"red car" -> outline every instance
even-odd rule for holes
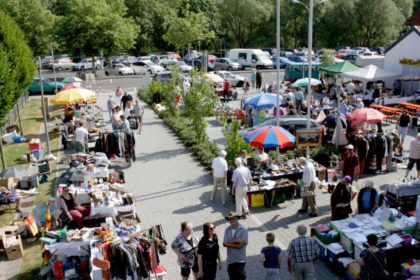
[[[339,50],[335,56],[337,58],[341,59],[348,54],[349,50],[347,49],[343,49]]]
[[[178,60],[179,61],[183,60],[182,59],[182,58],[178,53],[172,52],[166,52],[165,54],[169,56],[169,58]]]

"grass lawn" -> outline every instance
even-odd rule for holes
[[[42,260],[41,255],[41,249],[38,241],[32,243],[24,244],[24,255],[19,272],[18,279],[42,279],[38,276]],[[23,131],[26,138],[37,138],[43,119],[41,107],[41,98],[32,98],[26,105],[22,112],[22,121]],[[3,145],[7,167],[18,167],[28,169],[28,163],[21,164],[19,161],[21,155],[29,153],[28,143],[23,143],[19,144]],[[42,184],[37,189],[38,193],[34,199],[34,205],[45,201],[54,194],[57,161],[49,161],[51,173],[49,175],[50,181]],[[58,152],[60,137],[59,133],[49,133],[51,153],[56,157]],[[15,216],[15,211],[9,211],[0,215],[0,226],[8,225]],[[54,107],[50,114],[50,119],[53,119],[62,112],[61,107]],[[44,144],[44,156],[48,153]]]

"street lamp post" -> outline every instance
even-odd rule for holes
[[[314,1],[312,0],[309,1],[309,7],[305,4],[301,2],[298,0],[292,0],[292,2],[298,4],[303,5],[308,12],[309,13],[308,32],[308,75],[307,92],[308,90],[307,97],[307,129],[311,128],[310,127],[310,122],[311,116],[310,118],[311,103],[312,87],[311,89],[312,69],[312,50],[313,28],[313,15]],[[309,146],[307,146],[306,151],[306,157],[309,158]],[[321,1],[316,4],[320,4],[326,2],[326,0],[321,0]]]

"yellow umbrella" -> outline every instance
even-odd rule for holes
[[[86,101],[95,97],[95,92],[92,91],[87,89],[81,88],[72,88],[70,89],[64,90],[59,92],[54,96],[50,99],[51,103],[59,105],[66,105],[73,104]]]

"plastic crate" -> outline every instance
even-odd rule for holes
[[[334,236],[324,235],[316,230],[314,228],[313,232],[313,236],[317,237],[322,244],[326,244],[327,245],[332,243],[339,242],[340,240],[340,234],[338,234]]]

